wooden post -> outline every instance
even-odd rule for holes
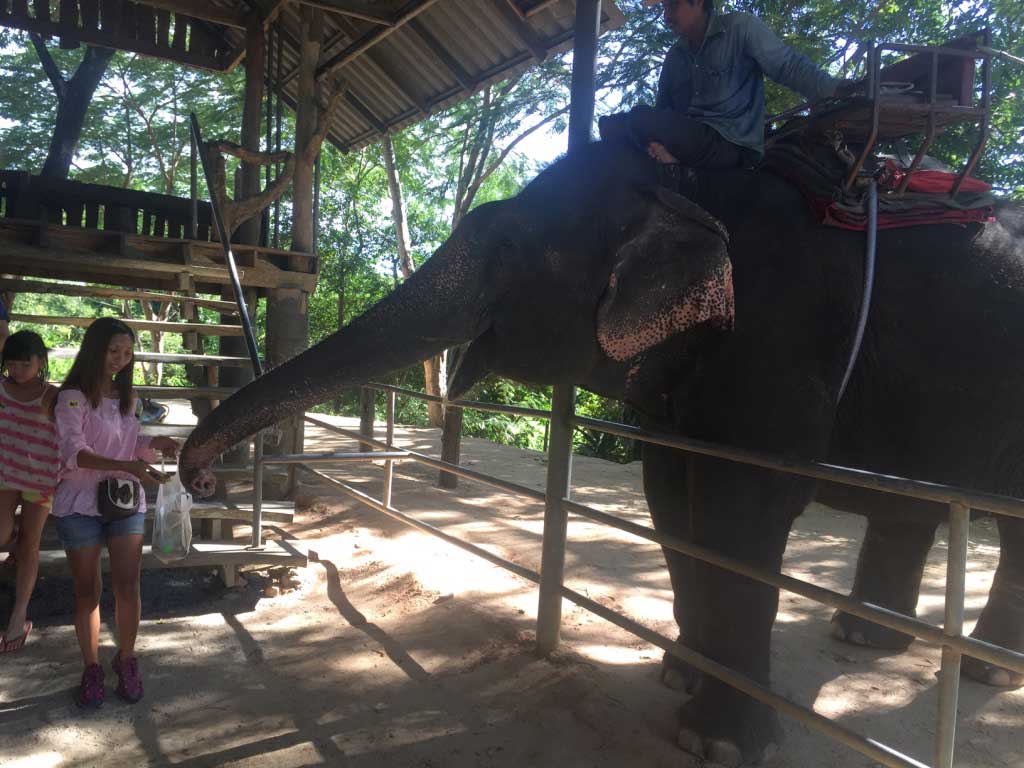
[[[323,13],[318,10],[302,5],[301,12],[302,25],[299,40],[299,80],[297,92],[296,132],[296,156],[292,198],[292,251],[314,253],[314,164],[315,154],[306,151],[316,132],[318,114],[316,68],[320,55],[323,30]],[[299,289],[280,288],[268,290],[266,342],[269,367],[279,365],[308,347],[307,294]],[[281,453],[302,453],[304,445],[303,421],[301,415],[281,425],[281,440],[273,451]],[[290,465],[285,493],[290,495],[295,489],[295,470]],[[303,259],[291,259],[291,269],[303,269],[307,266]]]

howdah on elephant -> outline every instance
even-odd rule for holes
[[[770,172],[741,170],[705,175],[688,193],[700,206],[657,185],[655,163],[630,147],[597,142],[556,161],[514,198],[477,207],[414,276],[348,326],[237,392],[200,424],[185,446],[180,466],[185,480],[201,493],[212,489],[208,466],[223,450],[286,416],[328,399],[338,390],[416,363],[446,347],[471,342],[451,388],[457,398],[488,372],[535,383],[576,384],[629,402],[649,426],[712,442],[1019,496],[1024,488],[1024,214],[1020,207],[1001,203],[991,224],[922,226],[879,233],[875,295],[863,346],[845,396],[837,402],[861,302],[864,234],[819,226],[792,185]],[[816,494],[840,509],[870,516],[853,590],[857,597],[913,616],[926,553],[945,510],[941,505],[822,484],[800,477],[645,445],[643,470],[646,495],[656,528],[767,569],[779,570],[791,524]],[[778,602],[777,590],[668,551],[680,638],[686,645],[765,684],[769,684],[769,642]],[[669,663],[665,677],[694,694],[680,710],[680,746],[724,766],[753,762],[775,749],[780,728],[774,712],[717,681]],[[1024,651],[1024,520],[1000,518],[1001,556],[993,587],[973,636]],[[834,631],[849,640],[888,647],[904,647],[911,639],[849,616],[837,615]],[[965,659],[968,674],[992,685],[1019,685],[1019,676]]]

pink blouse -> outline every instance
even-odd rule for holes
[[[134,478],[128,473],[78,468],[77,454],[84,449],[103,457],[116,460],[130,460],[141,459],[151,462],[157,460],[156,454],[148,448],[150,439],[139,435],[141,425],[135,414],[134,404],[128,415],[120,414],[119,398],[102,398],[99,408],[93,408],[89,400],[80,390],[68,389],[59,393],[55,409],[61,471],[61,479],[54,497],[51,513],[58,518],[75,514],[98,517],[97,499],[99,481],[111,477]],[[146,511],[144,496],[140,504],[140,511]]]

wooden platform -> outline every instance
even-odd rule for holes
[[[265,541],[265,547],[256,551],[244,544],[234,543],[193,541],[190,553],[186,558],[166,564],[154,556],[149,545],[143,547],[142,568],[147,569],[198,567],[217,567],[221,569],[226,587],[234,586],[239,568],[248,567],[273,567],[278,566],[305,567],[308,563],[307,551],[300,541],[292,539],[271,539]],[[65,552],[58,550],[42,550],[40,554],[39,575],[65,575],[69,573]],[[104,572],[109,572],[108,554],[105,548],[102,552],[101,566]]]
[[[199,293],[220,293],[222,287],[230,285],[230,277],[219,242],[202,241],[131,234],[123,232],[47,224],[43,222],[0,217],[0,261],[6,272],[24,277],[37,277],[103,283],[162,291],[193,290]],[[314,255],[248,245],[234,245],[233,249],[243,286],[256,288],[261,294],[272,288],[297,288],[310,293],[315,289],[319,263]]]

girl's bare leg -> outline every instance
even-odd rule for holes
[[[99,605],[102,588],[100,569],[101,545],[66,551],[74,582],[75,596],[75,630],[85,666],[99,663],[98,650],[100,620]]]
[[[141,617],[140,582],[140,569],[143,535],[124,535],[107,539],[107,545],[110,557],[112,584],[115,597],[115,617],[118,645],[123,658],[133,656],[136,638]]]
[[[16,490],[4,490],[0,492],[0,547],[4,546],[10,541],[14,528],[14,519],[15,513],[20,496],[20,492]]]
[[[36,582],[38,571],[40,542],[43,529],[49,513],[48,507],[23,502],[20,528],[15,552],[17,564],[15,603],[7,626],[6,639],[10,641],[19,637],[24,633],[28,605]]]

